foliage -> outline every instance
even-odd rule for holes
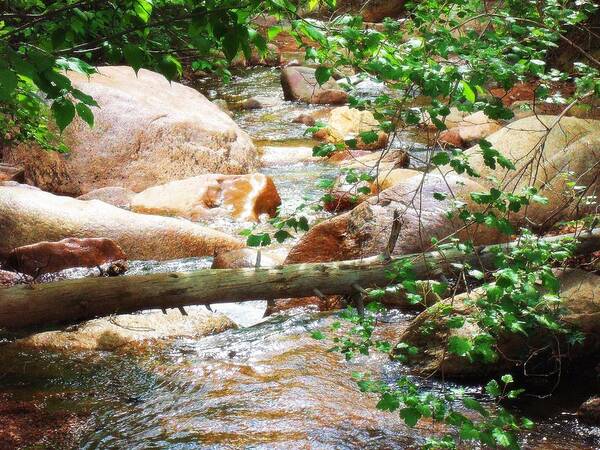
[[[212,0],[207,2],[199,0],[120,0],[112,2],[93,0],[2,0],[0,6],[0,135],[5,142],[35,141],[45,149],[66,150],[56,133],[47,129],[47,118],[51,113],[60,133],[78,116],[92,127],[93,119],[92,107],[97,106],[94,99],[75,88],[63,71],[70,70],[89,75],[95,72],[95,64],[127,64],[138,70],[143,67],[156,69],[171,81],[181,76],[184,64],[194,69],[214,72],[226,79],[230,76],[227,64],[240,52],[249,58],[253,49],[264,55],[267,50],[267,38],[252,25],[252,19],[258,14],[267,13],[283,17],[295,13],[296,6],[286,0]]]

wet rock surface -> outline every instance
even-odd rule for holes
[[[127,255],[114,241],[104,238],[68,238],[57,242],[42,242],[13,249],[7,256],[4,267],[14,271],[31,276],[36,278],[42,274],[58,272],[68,268],[83,267],[98,267],[114,261],[123,261],[127,259]]]
[[[283,69],[281,73],[281,82],[285,100],[296,100],[313,104],[345,104],[348,98],[347,93],[340,88],[334,79],[331,79],[322,85],[317,82],[315,75],[315,69],[307,67],[297,66],[291,66]]]

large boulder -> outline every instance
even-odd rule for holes
[[[586,196],[594,196],[597,190],[597,182],[600,171],[600,121],[563,117],[558,121],[558,116],[532,116],[511,123],[499,131],[487,137],[493,148],[511,160],[516,165],[516,171],[509,171],[499,167],[492,169],[485,164],[479,146],[473,147],[466,151],[471,164],[480,175],[479,182],[490,187],[494,185],[491,177],[501,181],[504,188],[519,191],[530,185],[537,187],[549,200],[547,205],[533,203],[519,214],[513,216],[516,221],[526,213],[529,222],[548,225],[558,221],[573,219],[588,213],[592,206],[586,202],[572,202],[577,193],[568,185],[587,186]]]
[[[39,190],[13,186],[0,186],[0,254],[6,254],[15,248],[43,241],[58,241],[68,237],[89,238],[110,238],[119,245],[130,259],[143,259],[165,260],[196,256],[212,255],[217,250],[229,250],[243,247],[243,242],[226,234],[190,222],[186,220],[139,214],[121,209],[97,200],[85,201],[55,195]]]
[[[387,17],[396,18],[402,15],[405,11],[405,0],[396,0],[392,1],[388,0],[341,0],[336,3],[336,14],[347,13],[362,15],[364,22],[381,22]],[[326,12],[326,17],[329,17],[330,12]]]
[[[419,348],[419,352],[409,360],[413,372],[427,376],[437,371],[447,377],[462,378],[471,378],[492,375],[521,366],[530,357],[529,353],[532,348],[542,348],[551,343],[556,343],[556,337],[545,333],[532,333],[527,337],[515,334],[506,334],[499,337],[498,344],[499,353],[503,355],[494,362],[471,361],[466,358],[447,352],[447,340],[453,336],[472,338],[483,332],[476,323],[466,320],[462,328],[451,328],[447,327],[448,309],[452,316],[471,316],[474,312],[477,297],[483,294],[476,290],[469,294],[464,294],[437,304],[422,312],[401,335],[400,341]],[[569,269],[559,273],[560,285],[560,293],[566,312],[563,318],[565,322],[585,335],[583,346],[579,345],[569,352],[570,358],[587,357],[600,349],[600,276],[575,269]]]
[[[63,136],[71,151],[65,155],[23,145],[4,151],[4,161],[24,165],[27,182],[52,192],[80,195],[101,187],[112,186],[126,187],[137,192],[154,185],[206,173],[240,174],[255,170],[258,166],[257,152],[249,136],[238,127],[228,116],[196,90],[175,82],[170,82],[160,74],[142,69],[136,75],[132,68],[121,66],[99,67],[98,73],[89,77],[73,72],[67,74],[73,86],[91,96],[98,102],[99,108],[93,107],[95,122],[93,129],[78,119],[65,130]]]
[[[147,312],[139,314],[125,314],[107,318],[100,318],[85,322],[75,327],[64,330],[43,332],[17,340],[13,345],[20,348],[28,348],[64,351],[96,350],[103,351],[126,351],[137,350],[153,342],[180,337],[186,337],[195,338],[218,333],[237,326],[224,315],[210,312],[201,306],[186,307],[187,316],[182,315],[177,309],[169,309],[165,315],[161,311]]]
[[[322,85],[318,84],[315,74],[316,69],[300,66],[291,66],[283,69],[281,75],[281,82],[285,100],[295,101],[295,100],[313,104],[343,104],[347,102],[348,94],[340,88],[336,81],[332,78]]]
[[[85,267],[98,267],[111,262],[127,260],[127,256],[123,251],[114,241],[104,238],[68,238],[57,242],[41,242],[16,248],[11,251],[6,258],[5,267],[14,271],[36,277],[43,274],[58,272],[68,268]]]
[[[131,204],[131,209],[136,212],[162,215],[177,216],[195,220],[202,220],[210,217],[221,216],[229,216],[242,221],[257,221],[261,215],[266,214],[271,217],[275,216],[277,209],[281,203],[281,199],[271,178],[262,174],[240,175],[218,175],[210,174],[175,181],[162,185],[149,188],[133,197]]]
[[[473,240],[477,244],[485,244],[498,241],[501,237],[492,229],[476,226],[463,229],[464,223],[456,218],[449,218],[447,213],[452,207],[453,196],[458,200],[469,203],[469,193],[475,191],[479,191],[484,188],[471,180],[453,175],[443,177],[437,174],[428,174],[423,176],[407,176],[405,180],[381,192],[376,196],[362,203],[351,211],[327,220],[316,225],[303,236],[295,247],[290,251],[286,263],[334,261],[377,255],[384,251],[390,234],[395,209],[400,213],[402,224],[400,235],[393,254],[400,255],[427,250],[431,245],[431,237],[443,238],[458,231],[457,237]],[[448,195],[447,200],[436,200],[433,196],[434,192]]]

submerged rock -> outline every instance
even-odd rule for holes
[[[319,104],[343,104],[347,102],[348,94],[340,88],[336,81],[332,78],[322,85],[319,85],[315,76],[315,69],[307,67],[297,66],[291,66],[283,69],[281,75],[281,82],[285,100],[298,100],[306,103]]]
[[[224,233],[192,223],[186,220],[139,214],[121,209],[97,200],[85,201],[54,195],[43,191],[15,186],[0,187],[0,254],[9,252],[14,248],[43,241],[58,241],[67,237],[88,238],[110,238],[119,245],[130,259],[147,260],[165,260],[197,256],[213,255],[216,250],[230,250],[243,247],[243,242]]]
[[[14,345],[18,347],[66,351],[91,350],[112,351],[118,350],[139,349],[140,345],[148,344],[152,341],[168,339],[179,337],[200,337],[218,333],[236,327],[235,323],[222,314],[213,313],[200,306],[184,308],[188,315],[183,315],[176,309],[169,309],[166,315],[159,311],[136,314],[126,314],[92,320],[66,330],[43,332],[15,341]]]
[[[71,151],[66,155],[47,151],[24,144],[4,151],[5,162],[23,165],[27,182],[52,192],[80,195],[104,186],[119,186],[138,191],[154,185],[206,173],[220,173],[239,174],[254,170],[258,167],[258,154],[250,138],[228,116],[196,90],[176,82],[170,82],[160,74],[142,69],[136,75],[132,68],[121,66],[99,67],[100,72],[89,77],[71,71],[67,74],[74,87],[93,97],[99,103],[99,108],[94,107],[95,126],[91,128],[78,118],[64,131],[64,139]]]
[[[227,176],[210,174],[171,182],[167,184],[150,188],[134,196],[131,203],[132,210],[136,212],[154,214],[184,217],[192,220],[200,220],[217,216],[230,216],[243,221],[257,221],[263,213],[273,217],[282,202],[271,177],[262,174],[236,175]]]
[[[126,260],[127,256],[123,251],[114,241],[104,238],[69,238],[56,242],[41,242],[13,249],[6,258],[5,267],[15,271],[35,277],[43,274],[58,272],[68,268],[85,267],[98,267],[107,263]]]

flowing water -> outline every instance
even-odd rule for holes
[[[352,372],[366,372],[392,383],[405,369],[381,355],[364,356],[348,363],[337,353],[327,352],[328,343],[310,338],[312,330],[328,330],[334,315],[299,310],[262,320],[265,301],[241,304],[224,304],[217,307],[242,326],[238,329],[199,339],[180,339],[138,354],[91,352],[65,354],[1,349],[0,393],[10,393],[15,399],[34,400],[48,411],[65,411],[79,413],[88,418],[80,427],[77,448],[95,449],[418,449],[426,437],[442,431],[427,423],[414,430],[405,426],[397,415],[376,411],[376,398],[359,392],[351,377]],[[324,109],[283,102],[276,69],[249,69],[229,85],[219,86],[206,79],[198,88],[213,98],[220,98],[234,104],[257,94],[273,100],[267,108],[249,111],[235,110],[234,120],[253,137],[263,152],[264,172],[273,177],[282,198],[284,213],[294,211],[300,204],[316,200],[321,195],[314,184],[319,177],[333,175],[335,168],[310,158],[311,141],[304,137],[304,126],[290,122],[302,111]],[[522,411],[540,423],[535,431],[522,437],[525,448],[570,449],[600,449],[600,430],[579,423],[572,413],[585,398],[580,378],[559,396],[560,403],[535,399],[520,404],[516,412]],[[210,257],[167,262],[133,262],[128,273],[139,274],[161,271],[184,271],[209,267]],[[390,312],[380,332],[392,342],[414,315]],[[234,233],[250,225],[224,220],[211,225]],[[440,390],[442,386],[430,380],[419,380],[425,389]],[[418,145],[411,147],[411,135],[405,135],[399,143],[420,151]],[[480,396],[481,386],[465,386],[472,395]],[[584,381],[598,387],[594,375]]]

